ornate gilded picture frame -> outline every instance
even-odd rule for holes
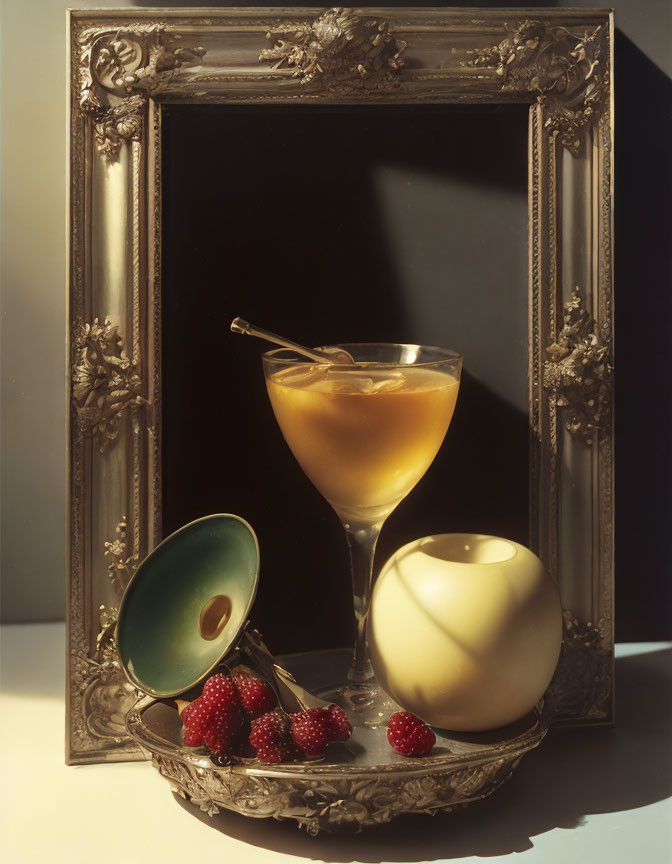
[[[67,703],[66,753],[69,764],[144,758],[125,733],[124,716],[137,697],[117,665],[114,629],[119,598],[139,561],[161,540],[161,108],[167,103],[380,104],[529,103],[529,346],[530,542],[560,586],[565,618],[565,640],[559,668],[546,697],[558,722],[611,723],[613,698],[613,509],[612,378],[613,23],[610,11],[399,8],[379,9],[287,9],[257,8],[69,11],[70,74],[68,224],[69,367],[70,381]]]

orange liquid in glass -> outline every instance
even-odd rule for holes
[[[350,519],[385,517],[420,479],[434,459],[451,421],[460,383],[449,374],[419,366],[387,371],[359,364],[353,369],[298,364],[269,376],[267,386],[272,406],[285,439],[307,476],[340,515]]]

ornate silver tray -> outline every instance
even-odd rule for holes
[[[180,720],[175,701],[146,697],[137,702],[126,718],[127,731],[151,758],[153,765],[168,781],[173,790],[211,816],[224,809],[259,818],[293,819],[315,836],[320,830],[357,832],[367,825],[382,824],[403,813],[433,813],[463,805],[491,794],[510,777],[523,755],[540,744],[548,728],[538,710],[510,726],[487,733],[461,735],[438,732],[432,756],[414,759],[400,756],[388,746],[385,727],[356,727],[347,744],[332,745],[324,760],[271,766],[247,758],[230,765],[218,766],[204,751],[182,745]],[[307,688],[314,691],[329,687],[349,653],[328,651],[282,657],[283,665]]]

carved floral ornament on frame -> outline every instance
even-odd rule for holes
[[[212,102],[524,102],[530,104],[530,386],[532,544],[563,587],[562,535],[563,446],[588,449],[597,481],[584,508],[594,546],[587,551],[586,575],[592,581],[590,609],[565,609],[565,646],[547,701],[559,719],[602,722],[611,718],[613,635],[612,436],[611,85],[612,22],[608,13],[550,11],[398,9],[380,12],[339,7],[314,15],[305,9],[210,9],[208,16],[190,10],[71,12],[70,233],[69,268],[71,369],[69,648],[69,761],[142,758],[127,737],[122,719],[136,696],[118,666],[113,628],[119,600],[138,563],[160,538],[160,232],[160,105],[165,101]],[[556,178],[560,162],[566,175],[588,164],[588,194],[595,228],[584,243],[594,265],[591,279],[577,265],[560,274],[562,201]],[[131,251],[123,271],[102,290],[91,271],[91,256],[105,260],[118,242]],[[118,194],[129,217],[117,238],[99,231],[91,213]],[[116,518],[92,536],[102,497],[118,508]],[[127,478],[123,490],[101,485],[99,476],[110,468]]]

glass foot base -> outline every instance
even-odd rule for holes
[[[374,680],[361,684],[346,683],[318,691],[316,695],[325,700],[336,704],[343,708],[347,715],[352,727],[365,726],[374,727],[387,726],[390,715],[402,709],[398,704],[379,687],[378,682]]]

